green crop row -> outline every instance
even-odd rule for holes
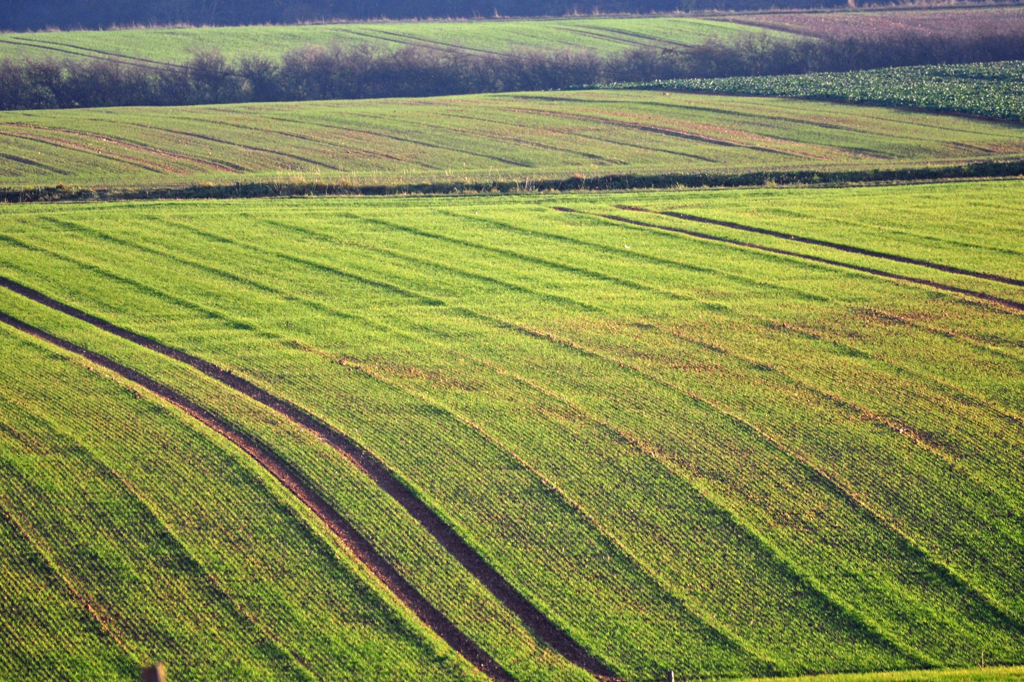
[[[1024,448],[1020,306],[1014,213],[1023,185],[1016,181],[893,188],[687,192],[492,198],[147,203],[134,205],[6,207],[0,274],[120,325],[213,361],[331,423],[384,461],[517,589],[583,646],[627,679],[759,675],[1020,663],[1024,608],[1018,586],[1024,571],[1024,480],[1014,454]],[[330,454],[313,455],[292,447],[282,453],[334,500],[348,499]],[[6,293],[2,309],[23,316],[25,303]],[[59,328],[60,315],[51,312],[33,324]],[[769,229],[778,234],[745,232],[729,224]]]
[[[841,73],[817,73],[794,75],[673,80],[644,83],[622,83],[603,86],[612,89],[642,89],[701,92],[724,94],[770,96],[817,99],[962,114],[1018,122],[1024,121],[1024,61],[889,68]]]
[[[11,187],[48,186],[98,188],[231,186],[250,183],[282,186],[394,187],[419,183],[463,184],[504,183],[527,189],[553,179],[583,182],[606,175],[630,176],[815,171],[828,172],[921,167],[927,165],[1019,159],[1024,150],[1022,131],[994,123],[823,103],[651,92],[573,92],[422,99],[165,108],[0,113],[0,185]],[[933,134],[935,125],[944,128],[941,138]]]
[[[309,679],[411,675],[425,679],[476,679],[468,667],[393,601],[326,536],[324,531],[241,452],[211,432],[206,434],[135,388],[111,380],[109,372],[46,348],[5,326],[1,330],[3,412],[0,416],[0,517],[3,540],[0,551],[4,603],[0,624],[6,635],[0,675],[10,679],[137,679],[139,665],[157,660],[170,662],[174,679]]]

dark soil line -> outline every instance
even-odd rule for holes
[[[180,64],[157,61],[145,58],[131,56],[126,54],[90,48],[79,45],[50,43],[46,41],[31,40],[22,36],[16,36],[15,41],[8,40],[2,41],[14,45],[19,44],[32,47],[55,50],[76,54],[72,51],[76,50],[82,53],[93,53],[114,59],[120,62],[159,70],[176,69],[185,68]],[[93,55],[83,54],[80,56],[98,58]]]
[[[63,170],[19,156],[6,153],[0,153],[0,157],[20,164],[41,168],[56,174],[60,174],[66,171]]]
[[[88,59],[93,56],[81,53],[84,48],[72,47],[74,48],[66,48],[49,44],[32,43],[28,42],[0,39],[0,43],[8,44],[19,47],[27,47],[46,50],[68,54],[76,57]],[[120,65],[129,66],[137,66],[153,70],[161,70],[161,68],[181,68],[169,64],[164,67],[153,66],[142,62],[147,62],[150,60],[135,60],[134,58],[118,55],[116,56],[111,53],[110,60]]]
[[[415,46],[424,46],[428,48],[450,53],[458,54],[462,52],[471,52],[495,56],[502,56],[506,53],[478,48],[474,48],[435,40],[413,35],[394,32],[375,28],[374,30],[381,35],[386,35],[401,38],[406,38],[411,41],[416,41],[408,44]]]
[[[504,682],[516,682],[514,678],[434,607],[342,516],[268,447],[236,430],[225,421],[172,389],[126,366],[0,312],[0,322],[89,360],[154,393],[228,439],[260,464],[322,521],[350,552],[362,563],[404,604],[419,617],[421,621],[469,661],[492,679]]]
[[[120,161],[128,165],[134,166],[150,172],[158,173],[163,172],[182,175],[185,171],[160,164],[112,152],[107,152],[91,147],[66,140],[36,134],[13,132],[9,129],[5,129],[0,134],[10,137],[45,144],[64,150],[71,149]],[[1,127],[7,124],[0,124]]]
[[[737,246],[780,255],[792,257],[869,274],[889,279],[922,285],[940,290],[968,296],[999,304],[1020,311],[1024,311],[1024,303],[995,296],[985,293],[944,284],[926,279],[899,275],[885,271],[786,250],[779,249],[679,228],[653,224],[605,214],[591,214],[568,208],[554,207],[558,211],[594,216],[621,223],[683,234],[694,238]]]
[[[203,134],[138,123],[129,123],[138,127],[176,135],[181,135],[228,146],[271,155],[289,158],[311,164],[315,166],[323,166],[335,170],[344,170],[340,167],[331,166],[321,161],[276,150],[253,146],[221,139]],[[179,121],[186,120],[172,115],[166,117]],[[239,170],[247,170],[239,166]]]
[[[317,436],[348,459],[405,509],[414,518],[462,565],[529,628],[539,638],[569,661],[597,677],[616,679],[613,672],[566,634],[514,588],[429,507],[389,470],[384,463],[340,432],[302,409],[207,361],[112,324],[1,276],[0,285],[31,300],[80,320],[119,337],[175,360],[189,365],[206,375],[274,410]]]
[[[678,212],[666,211],[659,214],[688,221],[715,225],[775,237],[792,241],[830,248],[846,252],[929,268],[953,274],[963,275],[992,281],[1013,286],[1024,287],[1024,280],[1017,279],[935,263],[929,261],[861,248],[840,243],[825,241],[762,228],[747,226],[732,222],[715,220]],[[623,210],[659,213],[641,208],[630,206],[617,206]]]
[[[234,173],[241,172],[239,168],[232,168],[197,158],[138,144],[118,138],[104,136],[84,131],[16,123],[0,123],[0,126],[7,126],[15,128],[27,128],[31,130],[47,132],[52,134],[59,133],[87,138],[110,143],[145,152],[191,162],[218,170]],[[182,172],[163,166],[158,167],[167,168],[170,172]]]
[[[137,657],[112,628],[111,619],[104,609],[76,587],[69,577],[59,566],[50,553],[34,538],[26,527],[10,511],[0,504],[0,521],[6,520],[17,534],[26,542],[42,561],[44,567],[53,581],[60,584],[66,592],[86,613],[102,634],[112,640],[123,653],[137,664],[140,662]]]
[[[353,113],[352,116],[373,119],[368,127],[361,130],[338,127],[339,129],[366,134],[438,150],[482,158],[512,166],[529,169],[532,165],[481,152],[475,152],[464,148],[444,146],[421,140],[385,133],[379,126],[379,121],[383,118],[401,121],[400,117],[389,117],[383,114],[379,114],[371,116]],[[458,137],[463,140],[468,133],[461,132]],[[427,129],[432,129],[433,125],[425,125]],[[376,131],[373,126],[377,126]]]

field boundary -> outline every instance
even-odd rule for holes
[[[347,436],[301,408],[210,362],[108,322],[4,277],[0,276],[0,286],[52,309],[82,321],[125,340],[190,366],[226,386],[268,407],[321,440],[348,460],[402,507],[435,538],[448,553],[466,569],[507,608],[511,611],[542,641],[568,661],[601,680],[619,680],[614,672],[570,637],[518,591],[431,508],[424,502],[378,458],[354,442]],[[0,312],[0,321],[28,326]],[[505,677],[487,672],[494,680],[515,680],[498,667]],[[127,371],[147,379],[130,368],[124,367]],[[280,462],[287,472],[287,464]]]
[[[570,191],[610,191],[685,188],[735,188],[796,185],[828,187],[858,184],[886,184],[1017,177],[1024,176],[1024,157],[1001,161],[984,161],[965,164],[888,169],[842,170],[800,170],[754,171],[745,173],[631,174],[612,174],[589,177],[578,174],[561,178],[532,178],[467,181],[379,184],[362,184],[324,181],[205,183],[186,186],[141,188],[78,187],[62,184],[46,187],[0,187],[0,204],[29,203],[254,198],[324,196],[454,195],[463,194],[509,194]]]
[[[346,520],[324,499],[267,446],[235,429],[219,416],[205,409],[168,386],[98,353],[93,352],[8,315],[0,311],[0,322],[103,367],[157,395],[227,439],[257,462],[314,514],[320,519],[355,559],[364,565],[394,596],[414,613],[425,625],[488,677],[499,682],[516,682],[514,678],[425,598]]]

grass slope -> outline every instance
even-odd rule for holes
[[[876,6],[868,9],[812,12],[785,11],[762,14],[741,14],[727,19],[743,24],[819,38],[843,38],[868,34],[946,36],[950,37],[977,32],[991,31],[1024,21],[1024,11],[1018,6],[994,7],[976,5],[959,7],[908,8]]]
[[[0,113],[0,186],[159,187],[179,187],[200,184],[331,182],[356,187],[418,183],[530,182],[588,176],[742,172],[793,169],[842,170],[913,167],[985,160],[1019,159],[1024,151],[1024,131],[1013,125],[835,104],[654,92],[587,91],[420,99],[144,109]]]
[[[0,33],[0,58],[45,57],[101,58],[112,56],[132,61],[178,64],[187,61],[196,50],[217,49],[230,59],[253,54],[275,57],[305,45],[368,45],[386,51],[410,46],[438,50],[462,49],[486,52],[507,52],[525,49],[585,49],[605,54],[640,48],[677,48],[698,45],[710,39],[730,41],[747,36],[766,34],[784,37],[785,33],[723,21],[681,17],[585,17],[538,20],[527,19],[494,21],[410,22],[292,26],[165,28],[96,31]]]
[[[373,676],[445,680],[482,678],[402,610],[277,487],[229,443],[195,426],[145,393],[111,379],[109,373],[56,352],[3,326],[0,443],[3,477],[0,501],[5,602],[0,627],[9,633],[0,670],[9,679],[55,679],[63,676],[99,679],[136,679],[139,664],[157,659],[171,662],[177,679],[300,680]]]
[[[610,89],[639,89],[691,91],[723,94],[797,97],[965,114],[1017,122],[1024,122],[1024,62],[1010,61],[978,64],[902,67],[841,73],[820,73],[780,76],[742,77],[714,79],[683,79],[630,84],[624,83],[609,85]]]
[[[388,464],[518,590],[582,645],[626,679],[757,675],[972,666],[1024,662],[1024,603],[1018,589],[1024,570],[1024,482],[1016,455],[1024,444],[1019,269],[1017,208],[1024,197],[1024,182],[833,190],[688,192],[587,196],[6,207],[0,274],[107,320],[203,357],[322,417]],[[117,353],[123,362],[155,364],[106,335],[6,291],[2,310]],[[331,497],[344,500],[348,486],[329,459],[282,446],[282,454]],[[196,386],[177,370],[160,369],[162,378],[225,406],[240,401]]]

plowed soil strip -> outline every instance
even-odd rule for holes
[[[464,567],[531,630],[539,638],[569,661],[597,677],[615,679],[614,673],[561,630],[513,587],[431,509],[410,490],[376,457],[356,444],[348,437],[304,410],[209,362],[112,324],[1,276],[1,286],[36,302],[80,320],[121,338],[193,367],[204,374],[274,410],[291,421],[316,435],[360,469],[409,513]]]
[[[149,153],[185,161],[227,172],[236,173],[241,171],[241,167],[230,167],[201,159],[134,143],[124,140],[81,131],[27,124],[13,123],[0,123],[4,127],[22,128],[54,134],[60,133],[67,135],[83,137]],[[179,172],[164,166],[160,168],[167,168],[173,172]],[[48,140],[53,140],[56,138],[41,138]],[[83,149],[91,149],[84,146]],[[129,157],[117,157],[121,158],[131,158]],[[113,155],[111,152],[106,155]],[[66,142],[70,145],[74,143]]]
[[[694,238],[746,248],[805,260],[882,277],[893,280],[917,284],[988,301],[1020,311],[1024,311],[1024,303],[991,295],[986,293],[952,286],[926,279],[900,275],[885,271],[810,255],[707,234],[681,228],[642,222],[612,215],[588,213],[565,207],[552,207],[557,211],[597,217],[616,222],[642,227],[683,234]]]
[[[0,322],[89,360],[154,393],[228,439],[258,462],[323,522],[348,550],[372,572],[383,584],[425,624],[474,665],[492,679],[504,682],[515,682],[513,678],[433,606],[388,563],[364,537],[267,447],[236,430],[223,420],[170,388],[126,366],[0,312]]]
[[[618,206],[617,208],[634,211],[653,213],[688,221],[714,225],[774,237],[791,241],[830,248],[846,252],[939,270],[943,272],[983,279],[1018,287],[1024,287],[1024,280],[1016,279],[993,274],[959,268],[907,257],[857,247],[840,243],[825,241],[762,228],[753,227],[727,221],[714,220],[693,215],[669,211],[659,212],[632,206]]]

